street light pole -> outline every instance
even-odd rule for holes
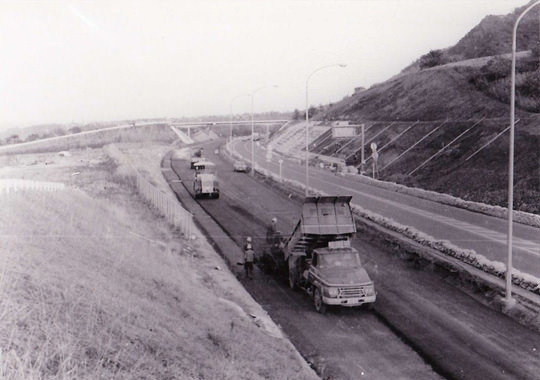
[[[255,90],[250,94],[251,98],[251,168],[251,175],[254,176],[255,169],[254,148],[254,98],[255,94],[259,91],[270,87],[274,88],[279,87],[276,85],[272,85],[274,86],[264,86],[259,88]]]
[[[326,68],[337,66],[344,68],[347,65],[343,64],[333,64],[329,65],[326,65],[319,68],[314,71],[307,77],[306,82],[306,101],[305,118],[306,122],[305,133],[305,170],[306,174],[305,185],[305,195],[307,198],[309,191],[309,95],[308,97],[309,82],[310,78],[316,73]]]
[[[516,55],[516,37],[518,25],[524,15],[528,12],[535,6],[540,4],[540,0],[530,6],[521,13],[514,24],[512,40],[512,56],[511,79],[510,122],[509,155],[508,197],[508,217],[507,248],[508,249],[507,260],[506,284],[505,302],[509,308],[513,304],[512,293],[512,263],[513,227],[513,194],[514,172],[514,146],[515,112],[515,77]]]

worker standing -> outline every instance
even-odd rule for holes
[[[271,221],[271,222],[270,226],[269,224],[266,233],[266,242],[272,244],[273,244],[276,236],[277,230],[277,218],[273,217]]]
[[[246,238],[246,243],[244,246],[244,264],[245,276],[248,280],[253,278],[253,270],[254,254],[253,247],[251,243],[251,237]]]
[[[271,229],[273,233],[277,232],[277,218],[275,217],[273,217],[271,221],[270,229]]]
[[[246,240],[242,248],[243,248],[244,252],[246,250],[248,246],[252,246],[252,239],[249,235],[246,239]]]

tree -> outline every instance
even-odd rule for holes
[[[79,127],[73,127],[69,129],[68,128],[68,132],[72,134],[74,134],[82,132],[82,129]]]
[[[62,136],[66,134],[66,131],[64,129],[60,128],[56,128],[53,132],[53,135],[56,136]]]
[[[420,69],[428,68],[438,66],[447,63],[448,60],[442,50],[431,50],[430,52],[424,55],[420,58]]]
[[[37,133],[33,133],[31,134],[27,137],[25,141],[32,141],[40,139],[40,137]]]
[[[295,109],[293,115],[293,120],[299,120],[300,118],[300,113],[298,109]]]
[[[6,143],[9,144],[13,144],[20,143],[21,141],[20,137],[16,134],[14,135],[12,135],[6,139]]]

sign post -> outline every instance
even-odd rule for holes
[[[373,163],[372,168],[372,176],[375,180],[376,177],[377,171],[377,162],[379,155],[377,151],[377,144],[374,142],[372,142],[370,146],[372,151],[372,159]]]
[[[363,174],[365,170],[365,154],[364,150],[365,140],[365,125],[363,124],[361,124],[361,168],[360,173]]]
[[[273,151],[272,147],[270,145],[267,147],[266,154],[266,160],[267,162],[271,162],[272,159],[272,155]]]

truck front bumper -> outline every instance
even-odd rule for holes
[[[354,297],[346,298],[335,298],[327,297],[323,296],[323,302],[328,305],[339,305],[349,307],[353,307],[368,303],[373,303],[376,299],[376,295],[371,296]]]

